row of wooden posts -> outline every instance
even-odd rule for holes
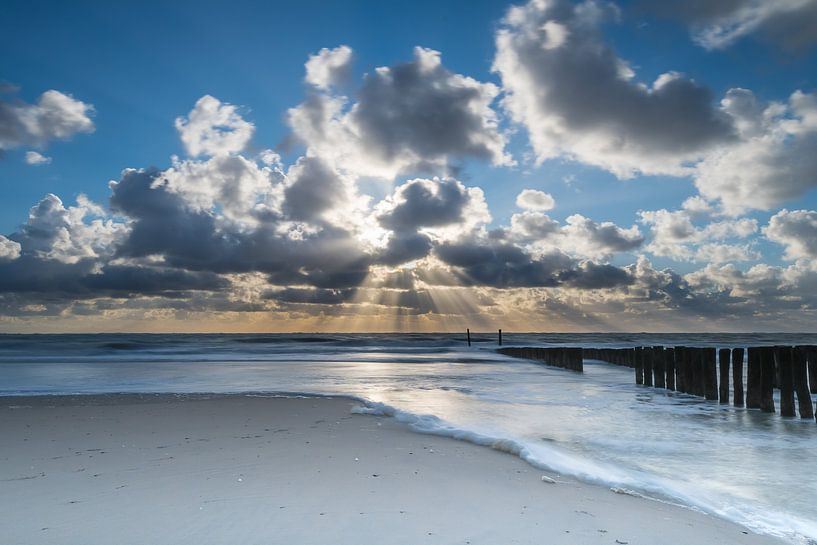
[[[549,365],[579,372],[583,372],[583,349],[570,347],[506,347],[497,349],[499,353],[509,356],[540,361]]]
[[[653,347],[583,349],[583,357],[634,368],[636,384],[677,391],[726,403],[730,403],[730,376],[733,392],[732,401],[735,406],[760,409],[766,412],[775,412],[774,389],[780,389],[780,412],[782,416],[794,417],[796,404],[801,419],[816,418],[810,394],[817,393],[817,346],[778,346],[723,349],[678,346],[674,347],[653,346]],[[744,353],[747,357],[745,396],[744,391]]]

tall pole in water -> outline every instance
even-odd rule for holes
[[[499,329],[498,332],[498,345],[501,346],[502,346],[502,329]]]
[[[466,333],[467,331],[467,344],[470,348],[471,344],[471,339],[470,332],[470,328],[467,328]]]

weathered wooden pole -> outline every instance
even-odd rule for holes
[[[702,397],[705,397],[707,393],[707,382],[706,349],[702,348],[696,348],[695,369],[696,376],[695,379],[695,395]]]
[[[471,339],[470,332],[470,328],[467,328],[466,333],[467,331],[467,344],[470,348],[471,344]]]
[[[644,379],[643,350],[641,347],[635,347],[633,357],[634,355],[634,359],[635,379],[637,385],[644,385]]]
[[[761,408],[761,377],[762,373],[761,362],[761,357],[762,349],[759,347],[749,347],[747,355],[747,380],[746,407],[750,409],[755,408]]]
[[[717,385],[717,354],[715,348],[702,348],[703,357],[702,355],[703,385],[703,396],[708,400],[717,400],[718,396]]]
[[[813,346],[809,346],[807,350],[808,358],[808,371],[810,392],[817,394],[817,347]]]
[[[673,391],[676,389],[675,380],[675,350],[672,346],[665,349],[665,359],[666,381],[666,389]]]
[[[684,381],[684,376],[686,365],[686,347],[676,346],[675,349],[675,380],[676,390],[683,393],[686,392],[686,387]]]
[[[693,347],[687,348],[687,355],[688,361],[686,370],[685,381],[687,388],[687,393],[691,395],[697,395],[697,387],[696,383],[698,360],[698,349]]]
[[[732,352],[732,368],[733,380],[734,402],[734,407],[742,407],[744,403],[743,367],[743,362],[744,348],[735,348]]]
[[[690,347],[689,352],[690,363],[688,368],[689,378],[688,387],[690,395],[700,395],[698,382],[699,372],[700,349],[696,347]]]
[[[807,367],[807,347],[803,346],[798,346],[794,348],[793,357],[793,372],[794,388],[797,395],[798,406],[801,419],[810,419],[814,417],[814,412],[808,386]]]
[[[502,346],[502,329],[499,329],[498,332],[498,345],[501,346]]]
[[[720,349],[718,354],[719,364],[719,401],[722,403],[729,403],[729,391],[730,370],[731,350],[727,348]]]
[[[666,384],[665,361],[664,346],[655,346],[653,349],[653,360],[654,386],[657,388],[665,388]]]
[[[786,417],[795,417],[794,391],[794,387],[792,363],[792,348],[788,346],[775,347],[774,356],[779,377],[780,399],[780,415]]]
[[[643,347],[644,363],[644,384],[647,386],[653,386],[653,352],[651,347]]]
[[[776,371],[775,366],[774,349],[770,347],[762,347],[760,351],[761,372],[760,393],[760,407],[762,411],[774,413],[775,407],[773,393]]]

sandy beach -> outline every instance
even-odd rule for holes
[[[344,398],[279,398],[244,396],[105,395],[87,396],[4,397],[0,403],[0,502],[3,506],[3,542],[7,544],[75,544],[360,543],[376,537],[379,543],[450,543],[667,544],[782,543],[773,538],[752,534],[739,526],[689,510],[623,494],[554,474],[545,474],[512,455],[452,439],[420,434],[389,418],[352,414],[356,401]]]

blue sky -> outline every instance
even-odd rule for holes
[[[511,4],[507,2],[326,2],[320,3],[234,2],[119,2],[37,3],[6,1],[0,8],[0,47],[8,53],[0,57],[0,79],[18,88],[0,97],[10,102],[34,104],[43,92],[53,89],[93,107],[93,130],[7,148],[0,162],[0,232],[12,237],[27,220],[28,210],[50,192],[59,196],[67,207],[81,194],[106,208],[111,192],[107,181],[120,179],[124,168],[171,167],[171,156],[188,157],[173,120],[187,115],[201,96],[210,95],[225,104],[237,105],[240,116],[255,125],[251,142],[240,152],[249,157],[269,148],[280,153],[284,171],[318,146],[302,139],[292,144],[293,130],[286,118],[288,110],[301,104],[314,90],[304,80],[304,62],[322,49],[346,45],[355,51],[350,80],[335,91],[354,100],[365,75],[379,67],[411,62],[415,45],[438,51],[445,70],[498,86],[492,106],[505,139],[504,150],[517,164],[493,165],[480,154],[447,155],[444,175],[454,175],[464,186],[481,188],[493,221],[481,225],[484,232],[509,226],[512,215],[520,212],[515,199],[524,188],[550,193],[557,205],[546,213],[561,224],[574,213],[626,229],[638,224],[645,244],[622,252],[602,252],[592,258],[623,267],[645,254],[656,268],[670,267],[682,276],[704,268],[708,262],[649,251],[650,227],[639,220],[639,211],[679,211],[685,199],[699,194],[692,177],[640,171],[629,180],[562,144],[558,155],[539,164],[532,160],[532,121],[514,118],[501,101],[514,90],[503,72],[491,71],[497,53],[496,36]],[[661,11],[652,2],[593,3],[616,13],[600,20],[589,34],[628,63],[638,81],[649,85],[665,72],[676,71],[709,90],[713,109],[732,88],[750,89],[759,103],[786,102],[793,91],[813,92],[817,55],[812,44],[780,44],[775,37],[782,16],[776,12],[758,15],[751,29],[724,44],[704,46],[695,33],[712,22],[700,14]],[[771,217],[783,208],[814,210],[817,204],[813,180],[800,183],[793,196],[744,207],[730,218],[756,220],[759,228],[751,238],[754,257],[734,263],[744,272],[757,263],[788,268],[796,259],[783,259],[784,250],[798,243],[771,241],[760,233]],[[383,199],[412,177],[432,175],[410,167],[396,175],[367,185],[375,200]],[[49,164],[27,165],[25,153],[34,150],[51,159]],[[541,16],[559,21],[558,7]],[[744,12],[720,14],[719,24]],[[811,16],[810,2],[806,2],[801,21]],[[812,256],[804,249],[797,257],[810,263]],[[758,3],[737,2],[755,10]],[[216,203],[210,213],[218,215],[221,205]],[[789,14],[783,0],[779,12]],[[573,8],[579,3],[555,2]],[[430,235],[436,245],[445,241]],[[272,290],[287,285],[271,283]]]

